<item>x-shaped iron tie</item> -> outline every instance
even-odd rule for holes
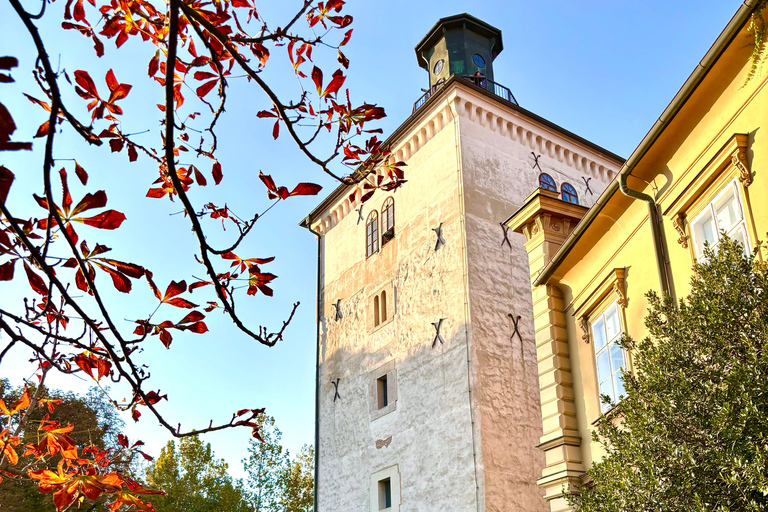
[[[583,176],[581,177],[585,184],[586,188],[586,192],[588,192],[591,196],[593,193],[589,185],[589,180],[590,182],[592,178],[590,177],[585,177]]]
[[[512,319],[514,327],[513,332],[510,338],[513,341],[514,337],[516,333],[521,341],[522,341],[522,337],[520,332],[519,331],[519,322],[521,318],[522,317],[518,315],[516,318],[513,314],[508,314],[508,317]]]
[[[541,172],[543,172],[543,171],[539,164],[539,157],[540,159],[541,155],[536,155],[536,153],[532,151],[531,154],[532,154],[534,158],[534,162],[532,166],[532,168],[538,167]]]
[[[340,381],[340,377],[335,380],[330,382],[334,385],[334,396],[333,401],[335,402],[339,397],[340,399],[340,395],[338,391],[338,386]]]
[[[441,318],[436,322],[432,322],[432,324],[436,330],[436,334],[432,344],[433,349],[435,347],[438,341],[442,344],[444,344],[444,340],[442,337],[440,332],[442,324],[445,319],[446,318]]]
[[[364,221],[363,212],[362,214],[363,206],[362,204],[359,208],[355,209],[356,212],[357,210],[358,216],[357,223],[359,226],[359,222]]]
[[[432,230],[436,233],[437,237],[437,239],[435,247],[435,251],[436,251],[442,246],[446,244],[445,240],[443,236],[443,228],[442,230],[443,223],[441,222],[437,228],[432,228]]]
[[[511,249],[512,248],[510,240],[509,241],[508,235],[509,227],[503,223],[499,223],[503,231],[503,239],[501,243],[501,247],[502,246],[506,243],[510,248]]]
[[[341,300],[342,299],[338,299],[333,305],[335,309],[335,320],[338,321],[342,319],[342,313],[340,308]]]

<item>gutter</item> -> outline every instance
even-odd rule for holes
[[[626,180],[631,174],[637,164],[641,160],[682,108],[722,54],[739,32],[761,0],[745,0],[659,118],[624,164],[619,172],[618,180],[614,180],[603,193],[537,277],[533,283],[534,286],[540,286],[546,282],[601,211],[603,207],[619,188],[628,197],[645,200],[642,196],[651,197],[629,189],[626,185]],[[654,231],[661,229],[651,218]],[[664,282],[660,272],[660,279]],[[659,258],[659,250],[656,257]],[[653,210],[657,211],[654,205]]]
[[[315,427],[314,468],[313,511],[317,512],[318,508],[318,473],[319,451],[319,414],[320,380],[319,366],[320,354],[320,326],[321,304],[321,283],[320,279],[321,265],[321,234],[312,229],[309,216],[304,219],[300,225],[306,228],[317,237],[317,290],[316,319],[317,328],[316,347],[316,361],[315,359],[316,373],[315,406]]]

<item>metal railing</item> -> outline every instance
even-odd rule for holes
[[[456,75],[460,78],[477,86],[487,90],[497,96],[518,106],[519,104],[509,88],[481,76],[470,76]],[[417,110],[435,93],[445,84],[444,80],[435,84],[428,90],[414,103],[413,112]]]

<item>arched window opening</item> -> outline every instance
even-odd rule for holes
[[[381,296],[380,304],[380,308],[381,314],[380,313],[381,322],[385,322],[387,319],[387,306],[386,291],[382,291]]]
[[[380,318],[379,307],[380,302],[378,296],[375,296],[374,299],[373,307],[374,311],[374,327],[378,326],[381,322]]]
[[[375,210],[370,213],[366,222],[366,257],[370,257],[374,253],[378,252],[379,248],[378,231],[378,214]]]
[[[382,246],[389,242],[394,236],[394,199],[390,197],[384,201],[381,212],[382,222],[382,237],[381,244]]]
[[[553,178],[549,175],[545,173],[541,173],[539,177],[539,187],[546,190],[557,192],[557,187]]]
[[[561,187],[561,193],[563,201],[574,204],[579,204],[577,192],[573,186],[565,182]]]

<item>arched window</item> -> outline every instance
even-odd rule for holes
[[[387,305],[386,292],[385,290],[381,292],[380,307],[381,315],[380,313],[381,322],[385,322],[387,319]]]
[[[384,245],[394,237],[394,201],[392,197],[388,197],[384,202],[382,206],[381,216],[382,228],[382,236],[381,245]]]
[[[561,193],[563,201],[568,202],[574,204],[579,204],[577,192],[573,186],[565,182],[561,187]]]
[[[379,247],[378,234],[378,212],[374,210],[370,213],[366,222],[366,257],[370,257],[374,253],[378,252]]]
[[[379,308],[380,300],[378,295],[374,297],[373,305],[374,311],[374,327],[379,325],[381,323],[380,316]]]
[[[557,187],[553,178],[549,175],[545,173],[541,173],[539,177],[539,187],[546,190],[557,192]]]

